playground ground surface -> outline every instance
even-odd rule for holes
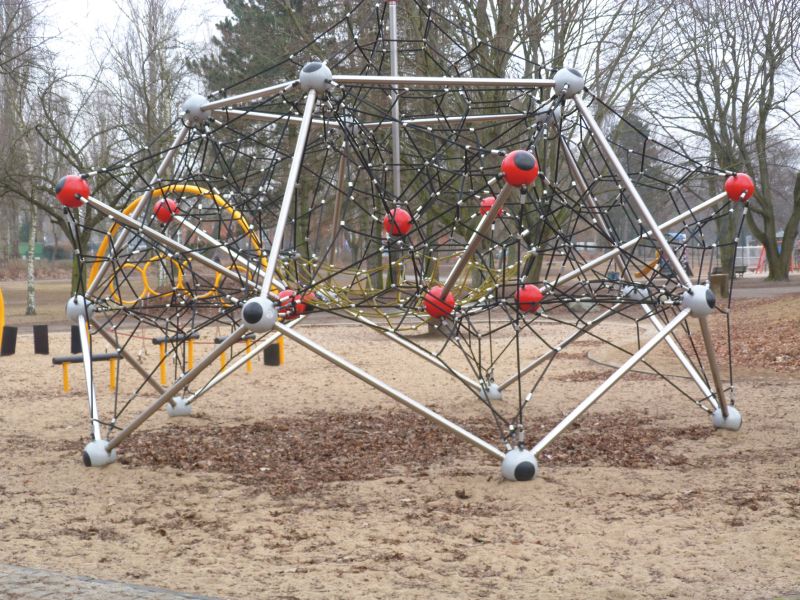
[[[0,562],[74,576],[133,583],[144,598],[156,587],[221,598],[709,598],[772,599],[800,592],[800,457],[798,399],[800,395],[800,294],[794,282],[774,289],[744,281],[734,309],[737,406],[745,417],[741,432],[712,431],[708,417],[662,382],[644,374],[632,374],[595,405],[572,431],[545,451],[538,479],[527,483],[503,482],[497,465],[290,342],[284,367],[254,366],[253,373],[233,376],[197,405],[194,417],[178,421],[159,413],[124,445],[119,462],[101,470],[83,468],[79,458],[88,430],[82,377],[75,368],[72,393],[60,391],[60,371],[47,356],[33,356],[31,334],[21,329],[16,356],[1,359],[4,387],[0,402]],[[373,333],[359,328],[325,325],[307,329],[311,336],[448,416],[481,429],[484,410],[448,377]],[[535,406],[533,427],[551,424],[599,384],[619,358],[586,341],[573,346]],[[65,295],[55,282],[42,311],[57,323]],[[67,353],[68,334],[57,327],[51,337],[52,353]],[[606,331],[633,340],[634,330],[626,322],[609,322]],[[10,323],[15,322],[15,292],[3,281]]]

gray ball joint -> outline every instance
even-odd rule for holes
[[[585,82],[582,74],[577,70],[573,68],[562,68],[554,75],[554,88],[557,95],[563,94],[566,98],[572,98],[583,91]]]
[[[325,93],[332,86],[332,72],[323,62],[314,61],[306,64],[300,72],[299,77],[300,86],[303,91],[307,92],[313,89],[319,94]]]

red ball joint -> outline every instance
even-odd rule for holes
[[[83,203],[80,199],[89,197],[91,193],[88,181],[79,175],[67,175],[59,180],[56,185],[55,190],[56,199],[64,206],[68,208],[79,208]]]
[[[427,292],[424,298],[423,303],[425,311],[433,318],[441,318],[449,315],[453,312],[455,305],[455,300],[453,295],[449,292],[443,299],[442,294],[443,290],[442,286],[435,286]]]
[[[405,210],[401,208],[395,208],[390,210],[384,218],[383,223],[384,230],[391,236],[404,236],[408,234],[412,226],[412,219],[410,214]]]
[[[479,210],[481,215],[486,215],[492,208],[495,202],[495,197],[489,197],[482,199],[481,201]],[[497,216],[500,217],[504,215],[504,210],[501,208],[498,212]]]
[[[155,203],[153,211],[156,218],[161,223],[166,224],[170,222],[174,216],[178,214],[179,212],[176,201],[170,198],[162,198]]]
[[[523,150],[517,150],[506,155],[501,164],[501,170],[507,182],[511,185],[517,187],[528,185],[534,182],[538,175],[539,171],[537,162],[534,156],[530,152]]]
[[[285,320],[293,320],[306,312],[307,307],[304,302],[304,298],[291,289],[286,289],[278,292],[278,315]]]
[[[516,291],[514,297],[520,311],[523,312],[535,312],[539,310],[541,302],[544,296],[540,289],[536,286],[532,284],[525,284]]]
[[[748,175],[744,173],[737,173],[727,178],[725,184],[725,190],[729,198],[733,201],[746,201],[754,194],[755,188],[752,178]]]

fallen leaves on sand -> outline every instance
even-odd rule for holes
[[[355,413],[336,413],[320,412],[304,417],[277,418],[270,421],[230,426],[211,425],[200,429],[175,425],[133,436],[120,451],[120,462],[127,465],[152,467],[169,466],[183,470],[222,473],[243,484],[255,486],[276,496],[284,496],[311,491],[321,484],[338,481],[368,480],[392,476],[408,471],[422,476],[431,464],[455,464],[465,453],[477,451],[421,417],[409,412],[395,411],[381,413],[363,411]],[[707,424],[681,428],[658,426],[646,416],[624,413],[590,415],[569,430],[542,453],[539,460],[557,465],[602,465],[637,468],[684,464],[686,457],[665,451],[677,439],[699,440],[713,432]],[[491,423],[473,420],[464,424],[486,439],[496,439],[497,433]],[[529,431],[544,434],[560,420],[551,417],[529,424]]]

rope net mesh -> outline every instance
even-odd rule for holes
[[[272,292],[279,295],[279,315],[286,322],[302,317],[348,320],[387,334],[464,382],[466,395],[484,404],[498,427],[498,441],[511,444],[521,440],[529,410],[567,346],[582,339],[629,354],[637,349],[618,343],[604,324],[625,321],[634,325],[642,343],[654,335],[653,318],[666,323],[678,314],[684,285],[636,206],[629,189],[579,109],[551,86],[533,87],[523,78],[550,76],[553,71],[476,40],[445,15],[415,3],[398,42],[399,72],[451,76],[447,84],[335,83],[316,103],[282,242]],[[323,55],[334,74],[389,75],[390,59],[386,6],[361,3],[299,51],[263,71],[208,97],[214,102],[287,79],[276,91],[211,110],[200,123],[180,119],[148,148],[94,172],[113,179],[128,192],[125,211],[136,224],[113,217],[90,232],[99,249],[77,248],[84,269],[80,289],[95,306],[95,327],[113,338],[113,345],[141,363],[144,372],[114,391],[113,408],[100,417],[108,431],[120,427],[121,419],[165,369],[168,383],[180,380],[196,362],[187,340],[203,345],[238,328],[242,303],[260,292],[291,167],[306,96],[293,79],[304,64]],[[657,222],[675,221],[663,231],[675,256],[696,283],[705,282],[723,252],[733,250],[716,242],[722,227],[737,227],[727,198],[696,213],[687,212],[720,190],[723,172],[703,165],[661,143],[642,120],[624,117],[586,90],[583,97],[591,112],[604,114],[601,126],[613,152]],[[511,151],[530,150],[541,173],[532,184],[511,189],[495,221],[484,231],[478,226],[505,184],[500,163]],[[705,410],[712,410],[708,395],[686,382],[686,373],[652,359],[641,366]],[[691,320],[685,320],[673,338],[709,388],[704,349]],[[437,318],[425,309],[427,295],[463,267],[452,283],[453,311]],[[208,389],[226,368],[219,365],[181,392],[191,397]],[[266,338],[261,333],[247,344],[235,344],[227,354],[229,364]],[[532,285],[542,296],[525,302],[520,293]],[[493,84],[472,85],[470,77],[505,78]],[[400,162],[393,162],[393,135],[399,135]],[[181,126],[189,131],[176,146],[171,138]],[[78,211],[70,212],[76,228],[83,228]],[[153,349],[161,343],[164,349],[155,362]],[[166,168],[154,179],[155,167],[164,161]],[[95,334],[92,344],[109,343]],[[485,65],[503,65],[500,73]]]

